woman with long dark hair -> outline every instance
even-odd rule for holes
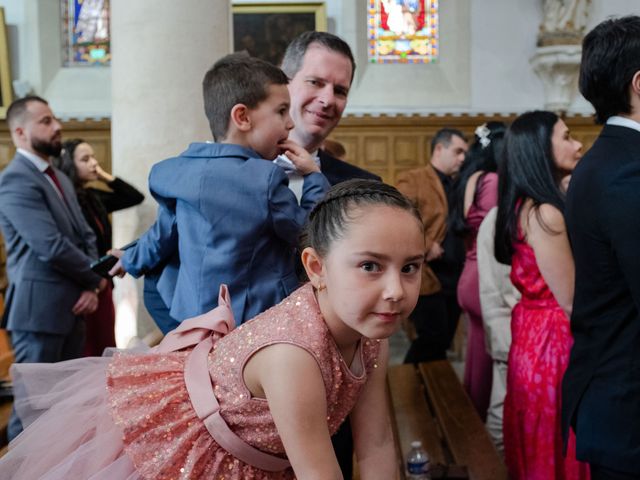
[[[505,138],[504,158],[499,177],[499,202],[496,222],[495,255],[500,262],[511,265],[511,281],[523,295],[512,311],[512,342],[508,359],[507,390],[504,407],[504,436],[505,458],[512,479],[576,480],[589,478],[588,466],[575,460],[575,437],[570,440],[566,460],[563,456],[560,419],[561,381],[567,365],[572,341],[569,324],[574,288],[574,264],[563,216],[566,181],[581,156],[581,143],[573,139],[564,121],[552,112],[534,111],[519,116],[510,127]]]
[[[486,350],[479,294],[479,282],[476,249],[476,239],[480,224],[491,208],[496,207],[498,178],[496,173],[506,127],[503,122],[490,122],[478,127],[475,132],[475,141],[469,151],[454,185],[450,227],[455,233],[464,237],[466,248],[466,255],[464,267],[458,283],[457,295],[460,306],[469,319],[464,379],[464,386],[479,414],[484,422],[489,403],[492,380],[492,360]]]
[[[105,255],[112,247],[112,232],[109,213],[136,205],[144,201],[144,195],[128,183],[106,172],[101,168],[89,143],[79,138],[64,142],[61,156],[53,161],[72,181],[78,200],[86,220],[94,232],[99,256]],[[99,302],[97,311],[86,317],[87,329],[86,333],[85,356],[100,356],[106,347],[115,347],[115,335],[114,331],[115,313],[112,296],[113,283],[109,281],[107,287],[99,293]],[[87,184],[96,181],[103,182],[109,189],[108,191],[91,187]]]

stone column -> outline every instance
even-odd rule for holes
[[[111,30],[112,42],[112,156],[114,173],[147,193],[147,197],[142,205],[114,214],[114,246],[121,246],[135,239],[151,225],[156,215],[156,202],[148,195],[148,174],[154,163],[184,151],[190,142],[211,140],[211,134],[204,113],[201,88],[201,82],[205,72],[217,59],[231,51],[230,0],[112,0]],[[134,335],[141,337],[153,330],[154,326],[142,303],[142,281],[127,276],[122,280],[116,279],[115,299],[117,316],[116,331],[119,346],[123,346]]]

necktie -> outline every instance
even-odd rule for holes
[[[67,202],[65,197],[64,192],[55,172],[52,167],[48,166],[45,172],[51,179],[55,185],[60,195],[65,203],[66,204]]]

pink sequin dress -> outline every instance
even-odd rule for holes
[[[512,282],[522,294],[521,301],[513,308],[511,325],[512,339],[508,362],[507,391],[504,406],[504,439],[505,459],[511,478],[515,480],[584,480],[589,478],[588,465],[575,460],[575,437],[572,431],[566,459],[563,455],[560,420],[561,414],[561,381],[567,366],[571,346],[573,342],[568,319],[546,283],[539,270],[532,247],[522,240],[514,244],[511,275]]]
[[[27,401],[19,401],[19,412],[29,427],[11,444],[10,452],[0,460],[0,471],[15,479],[154,479],[295,479],[292,468],[280,468],[277,462],[286,462],[285,452],[265,399],[253,398],[241,378],[244,365],[255,352],[272,344],[287,343],[299,346],[309,352],[318,363],[326,389],[328,427],[331,434],[335,433],[355,404],[369,374],[376,366],[380,342],[363,338],[351,367],[346,365],[321,315],[311,285],[305,285],[279,304],[224,336],[187,329],[176,336],[178,344],[195,331],[203,340],[194,348],[169,353],[118,354],[112,358],[86,358],[50,365],[37,364],[18,366],[15,382],[28,390]],[[203,413],[198,389],[207,384],[220,408]],[[256,467],[256,455],[271,465],[276,465],[273,472]],[[249,451],[247,462],[231,454],[239,441],[242,453]],[[194,369],[211,378],[211,382],[189,379]],[[204,362],[193,362],[197,349],[204,351]],[[212,347],[200,349],[209,340]],[[60,381],[60,371],[64,371],[64,380]],[[54,375],[56,382],[46,379]],[[220,443],[231,446],[226,450]]]

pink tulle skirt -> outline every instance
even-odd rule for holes
[[[141,478],[123,449],[122,433],[111,418],[107,402],[106,369],[112,358],[106,357],[90,357],[52,364],[17,364],[12,367],[12,375],[16,391],[15,407],[26,429],[10,444],[8,453],[0,459],[0,477],[14,480],[32,480],[36,479],[57,480],[81,479],[102,480],[136,480]]]

